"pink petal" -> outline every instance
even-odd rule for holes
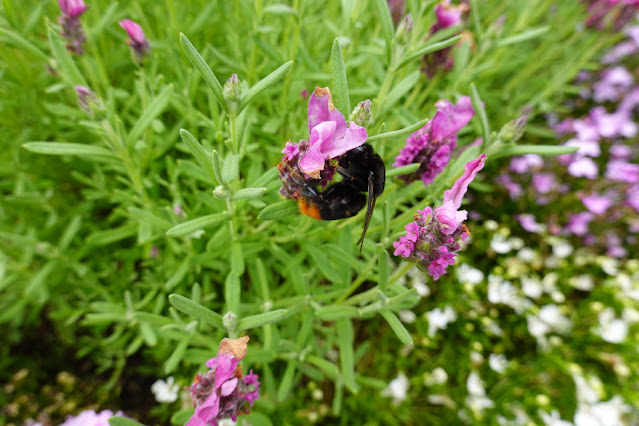
[[[478,158],[466,164],[465,169],[465,173],[455,183],[452,188],[444,192],[444,203],[451,200],[457,210],[461,207],[463,197],[467,190],[469,185],[475,177],[478,172],[484,167],[486,156],[485,154],[481,154]]]
[[[362,145],[366,142],[367,136],[366,129],[357,125],[353,122],[350,122],[348,129],[346,129],[343,139],[339,140],[333,139],[328,143],[324,143],[322,150],[323,153],[331,158],[334,158],[352,149]]]
[[[234,372],[240,360],[235,359],[232,355],[228,354],[224,354],[219,356],[218,357],[218,363],[217,367],[215,371],[215,388],[216,390],[220,388],[222,384],[234,376]]]
[[[461,98],[456,106],[445,100],[441,100],[436,103],[438,111],[433,118],[432,123],[432,129],[431,136],[433,140],[442,140],[452,136],[469,122],[474,115],[474,110],[469,96],[465,96]]]
[[[142,29],[140,25],[133,21],[129,19],[124,19],[126,20],[119,21],[119,25],[125,30],[131,39],[135,42],[139,44],[143,44],[146,42],[146,38]]]
[[[320,179],[320,171],[323,170],[325,162],[325,156],[321,153],[319,144],[311,146],[304,156],[300,159],[299,164],[300,170],[315,179]]]
[[[223,383],[221,387],[220,395],[223,396],[227,396],[231,394],[235,389],[237,387],[238,379],[239,378],[234,377],[234,378]]]
[[[218,415],[219,411],[220,399],[217,394],[217,392],[213,392],[207,399],[202,406],[196,408],[194,417],[197,417],[202,420],[207,424],[209,420],[214,419]]]
[[[308,129],[310,133],[315,126],[325,121],[329,121],[329,113],[330,115],[329,105],[332,105],[330,92],[328,88],[320,88],[316,87],[314,91],[310,96],[307,115],[308,115]]]

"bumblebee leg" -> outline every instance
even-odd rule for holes
[[[367,209],[365,219],[361,236],[357,243],[360,245],[360,254],[363,247],[363,243],[365,235],[369,226],[372,215],[376,202],[376,198],[374,194],[374,173],[370,171],[368,179],[368,196]]]

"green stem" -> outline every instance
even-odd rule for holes
[[[395,282],[400,278],[405,275],[411,269],[415,266],[415,264],[411,262],[404,262],[404,264],[398,269],[393,273],[389,279],[389,284],[391,284]]]

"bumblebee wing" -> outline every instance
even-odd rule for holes
[[[357,243],[360,245],[360,254],[362,249],[365,235],[369,226],[372,215],[376,202],[376,198],[374,194],[374,174],[370,172],[368,180],[368,198],[367,209],[365,219],[361,236]]]

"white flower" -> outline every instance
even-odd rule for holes
[[[503,254],[510,252],[513,248],[512,243],[508,240],[503,235],[499,234],[494,234],[492,239],[490,243],[490,246],[496,253]]]
[[[629,411],[629,407],[624,403],[620,396],[617,395],[608,401],[594,404],[584,404],[580,403],[577,408],[574,419],[575,426],[620,426],[626,424],[622,418],[624,413]]]
[[[399,313],[399,317],[402,322],[409,323],[414,323],[416,319],[416,314],[409,310],[401,310]]]
[[[562,314],[558,306],[550,304],[542,307],[539,312],[539,318],[550,326],[554,330],[561,334],[565,334],[571,329],[572,323],[570,319],[566,316]]]
[[[539,413],[545,426],[570,426],[574,425],[571,422],[561,419],[560,414],[554,409],[550,414],[543,412]]]
[[[489,357],[489,364],[490,368],[497,372],[501,374],[506,370],[509,365],[509,362],[505,356],[506,355],[492,353]]]
[[[406,376],[401,372],[400,372],[396,378],[392,380],[386,388],[381,392],[382,396],[390,397],[393,398],[393,403],[397,405],[406,399],[407,393],[409,386],[409,382]]]
[[[235,426],[236,424],[236,422],[229,418],[227,419],[225,419],[217,421],[218,426]]]
[[[467,389],[469,394],[466,399],[466,405],[474,412],[480,412],[488,408],[492,408],[494,405],[493,401],[486,397],[486,392],[482,380],[476,372],[471,372],[467,380]]]
[[[618,262],[615,258],[606,257],[606,258],[602,260],[600,265],[602,269],[606,274],[611,275],[613,276],[618,274],[619,270],[618,269]]]
[[[525,262],[531,263],[535,260],[537,256],[534,250],[528,247],[522,247],[517,253],[517,257],[521,260]]]
[[[463,283],[477,284],[482,282],[484,278],[483,272],[478,269],[472,267],[465,263],[463,263],[456,269],[459,280]]]
[[[151,390],[154,395],[157,402],[164,403],[171,403],[176,401],[178,397],[178,392],[181,387],[174,382],[174,378],[171,376],[169,376],[166,381],[159,379],[154,382],[151,387]]]
[[[498,224],[496,221],[492,220],[486,220],[484,223],[484,227],[488,230],[494,231],[495,230],[498,228]]]
[[[454,322],[457,318],[457,314],[452,307],[446,306],[443,310],[439,308],[436,308],[431,311],[427,313],[428,323],[428,335],[432,338],[439,329],[445,329],[449,323]]]
[[[518,313],[522,313],[531,303],[529,300],[519,296],[517,288],[509,281],[504,280],[503,277],[492,274],[488,276],[489,285],[488,283],[488,299],[490,303],[497,304],[501,303],[510,306]]]
[[[511,237],[509,240],[510,243],[513,249],[517,250],[521,249],[524,245],[524,241],[520,238],[516,237]]]
[[[615,311],[611,308],[607,308],[600,312],[598,319],[600,324],[599,331],[602,338],[609,343],[621,343],[626,339],[628,332],[628,325],[624,320],[615,318]]]
[[[593,278],[588,275],[579,275],[571,279],[571,284],[577,289],[583,291],[589,291],[593,289],[594,285]]]
[[[559,240],[552,245],[552,249],[553,253],[556,257],[561,259],[567,257],[572,254],[574,250],[571,244],[564,240]]]
[[[437,384],[441,384],[445,383],[448,379],[448,376],[446,372],[443,368],[440,367],[436,367],[431,373],[432,383]]]
[[[521,280],[522,290],[525,295],[533,299],[537,299],[541,296],[543,292],[543,288],[540,280],[536,278],[524,276]]]

